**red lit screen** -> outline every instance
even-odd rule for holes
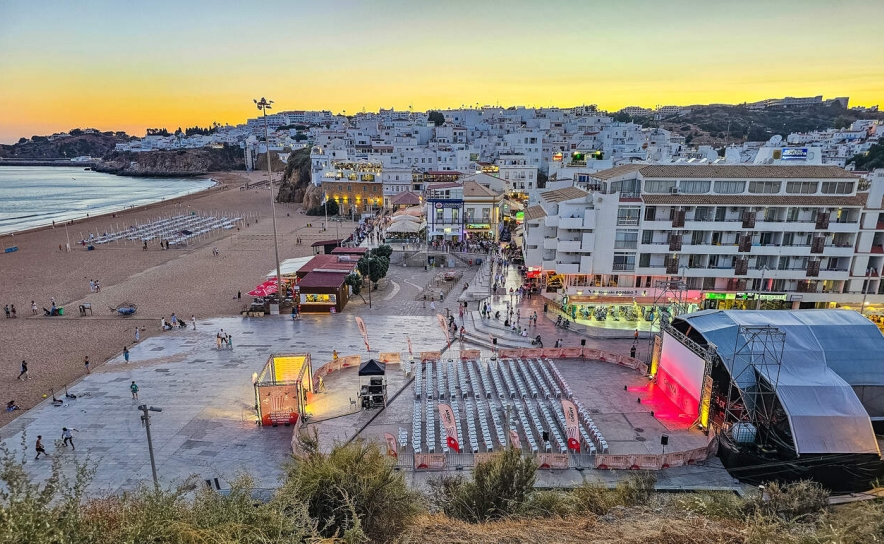
[[[672,401],[688,414],[697,414],[699,402],[701,395],[705,364],[704,360],[668,334],[664,332],[662,349],[657,378],[657,383]]]

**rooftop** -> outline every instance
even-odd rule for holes
[[[298,285],[301,289],[308,288],[336,288],[342,285],[349,272],[322,272],[316,271],[309,273],[300,280]],[[354,261],[353,265],[356,266]]]
[[[475,181],[468,180],[463,183],[464,197],[497,197],[502,194],[483,186]]]
[[[800,165],[791,166],[751,165],[642,165],[639,169],[644,178],[704,178],[722,179],[726,178],[741,179],[790,179],[817,179],[822,178],[857,179],[854,175],[836,166]]]
[[[541,198],[548,202],[552,202],[556,203],[579,198],[583,198],[587,196],[587,192],[575,187],[568,187],[560,189],[547,191],[540,193]]]
[[[528,207],[525,211],[524,219],[527,221],[530,220],[540,219],[541,218],[546,217],[547,213],[541,206],[537,205],[533,205]]]
[[[727,195],[705,194],[642,194],[641,199],[645,204],[664,205],[706,205],[749,206],[786,205],[811,207],[820,206],[864,206],[866,199],[864,195],[848,196],[813,196],[791,195]]]
[[[410,191],[405,191],[397,195],[391,199],[391,204],[395,206],[396,205],[419,205],[421,202],[420,196]]]

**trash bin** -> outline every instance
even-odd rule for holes
[[[470,258],[469,261],[468,260],[470,266],[472,266],[473,262],[472,258],[471,260]]]
[[[543,311],[545,314],[548,310],[548,303],[544,303],[543,307]]]

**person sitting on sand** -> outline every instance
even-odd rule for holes
[[[6,405],[6,412],[12,412],[10,411],[20,410],[20,408],[15,404],[14,400],[10,400]]]

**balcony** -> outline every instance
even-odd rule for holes
[[[616,272],[625,271],[634,271],[635,267],[635,263],[613,263],[612,270]]]
[[[563,217],[559,219],[559,229],[579,230],[584,228],[584,218],[580,217]]]
[[[581,251],[581,244],[580,240],[559,240],[557,248],[556,247],[557,251],[565,253],[575,253]]]

